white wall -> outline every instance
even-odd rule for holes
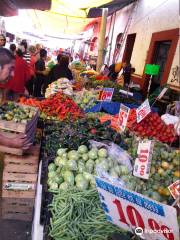
[[[135,9],[133,13],[131,23],[127,34],[136,33],[136,37],[133,51],[131,61],[132,65],[136,68],[136,74],[141,75],[143,74],[144,66],[152,35],[152,33],[161,31],[166,30],[177,28],[179,27],[179,0],[139,0]],[[129,14],[131,11],[133,4],[128,6],[117,12],[112,44],[112,48],[111,61],[113,56],[116,39],[117,35],[121,32],[125,32],[123,30],[125,27]],[[179,48],[177,47],[176,53],[173,62],[172,67],[179,65]],[[124,50],[123,48],[120,55],[119,59],[121,61]]]

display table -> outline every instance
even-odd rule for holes
[[[35,202],[34,213],[34,217],[32,227],[32,240],[43,240],[43,227],[44,226],[40,225],[40,213],[41,209],[42,195],[42,185],[40,184],[41,174],[42,164],[42,160],[39,165],[39,169],[38,180],[36,194]]]

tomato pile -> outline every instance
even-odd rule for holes
[[[172,142],[176,140],[174,126],[171,124],[167,125],[162,121],[160,116],[156,113],[151,112],[139,123],[138,123],[135,121],[134,120],[132,116],[133,116],[135,110],[133,110],[133,113],[129,116],[131,116],[129,120],[128,118],[128,124],[127,126],[130,130],[135,132],[136,134],[137,135],[143,137],[152,137],[162,142],[168,143]]]
[[[22,104],[34,106],[39,107],[40,111],[44,113],[46,116],[50,116],[61,120],[67,119],[68,117],[73,119],[77,119],[79,117],[83,116],[83,112],[82,111],[72,99],[66,96],[61,93],[57,93],[56,95],[52,95],[50,98],[40,101],[35,99],[29,98],[30,99],[23,98],[25,97],[20,98],[20,103]]]

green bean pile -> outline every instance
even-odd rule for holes
[[[65,191],[61,190],[55,193],[51,205],[49,205],[52,216],[50,223],[50,230],[49,235],[55,240],[107,240],[107,237],[114,232],[123,232],[119,228],[107,221],[104,213],[101,207],[99,197],[97,191],[95,190],[78,191],[77,189],[69,189]]]

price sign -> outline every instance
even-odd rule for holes
[[[100,92],[99,97],[99,101],[111,101],[114,91],[114,88],[105,88]]]
[[[170,192],[174,199],[176,199],[180,197],[180,180],[177,180],[177,181],[170,185],[168,188]]]
[[[150,170],[152,155],[153,145],[152,141],[148,140],[147,141],[139,143],[137,152],[138,156],[135,161],[133,175],[138,177],[140,178],[147,179],[149,178]]]
[[[130,110],[131,109],[125,106],[126,105],[121,104],[119,112],[118,120],[121,131],[124,131],[126,127],[127,122]]]
[[[137,123],[141,122],[151,111],[151,110],[148,99],[146,99],[136,110],[137,119]]]
[[[133,231],[143,239],[150,240],[178,240],[179,238],[178,232],[179,233],[177,220],[177,216],[176,209],[170,206],[160,203],[142,195],[122,187],[117,186],[116,184],[112,184],[100,178],[96,178],[96,184],[99,194],[102,205],[102,207],[105,212],[107,219],[108,220],[119,227],[129,231]]]
[[[167,92],[168,88],[164,87],[166,88],[163,88],[163,89],[158,96],[157,99],[161,99],[166,92]]]

